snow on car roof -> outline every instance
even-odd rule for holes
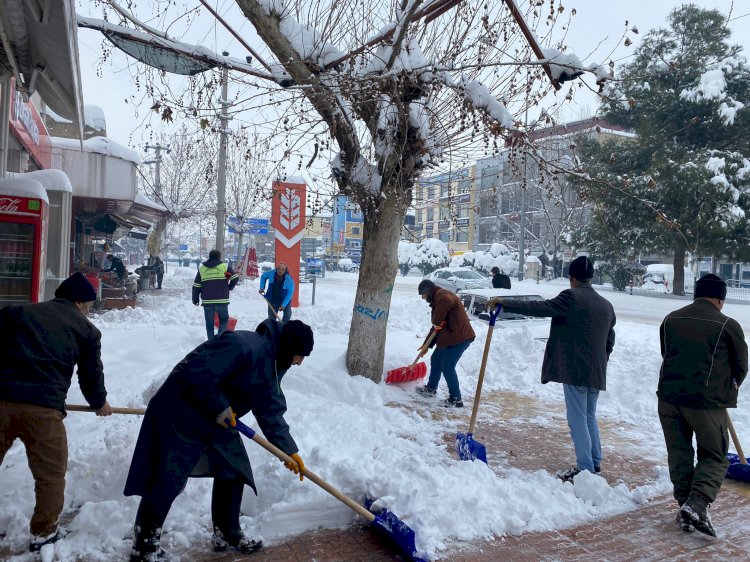
[[[494,297],[504,297],[523,296],[532,295],[535,293],[523,292],[513,289],[503,289],[489,288],[487,289],[468,289],[459,291],[461,295],[472,295],[485,297],[489,298]]]

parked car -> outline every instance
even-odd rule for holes
[[[545,300],[541,295],[522,293],[514,289],[492,289],[479,289],[462,291],[459,295],[470,317],[476,317],[480,320],[489,321],[490,316],[486,309],[487,302],[493,297],[506,297],[526,301],[541,301]],[[501,310],[496,327],[500,329],[510,329],[522,326],[530,329],[534,339],[547,340],[550,323],[550,318],[543,318],[533,317],[517,313],[512,313]]]
[[[438,269],[429,274],[425,275],[424,279],[432,281],[438,286],[456,293],[469,289],[480,289],[492,287],[491,280],[483,276],[473,269],[468,267],[447,267]]]
[[[359,272],[359,265],[355,263],[349,258],[343,258],[338,260],[338,269],[341,271],[357,273]]]

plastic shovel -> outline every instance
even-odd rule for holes
[[[726,477],[732,479],[746,482],[750,482],[750,466],[741,446],[731,419],[727,412],[727,421],[728,429],[738,454],[727,453],[730,464],[727,470]]]
[[[490,313],[490,320],[475,395],[473,408],[468,432],[464,434],[459,432],[456,437],[456,443],[458,455],[461,460],[480,460],[487,463],[486,453],[486,449],[484,445],[474,439],[473,434],[480,401],[483,382],[489,350],[491,345],[492,337],[496,320],[502,309],[502,305],[498,305],[495,311]]]
[[[428,562],[420,557],[416,550],[414,531],[397,517],[386,509],[381,510],[375,513],[369,511],[309,470],[306,466],[303,473],[307,478],[366,519],[374,528],[383,533],[396,544],[409,559],[418,562]],[[293,459],[281,450],[260,436],[251,428],[238,419],[235,426],[238,431],[264,448],[282,461],[294,463]]]
[[[414,361],[410,366],[401,367],[387,371],[385,380],[386,384],[390,384],[406,382],[417,380],[423,378],[427,372],[427,366],[425,362],[419,362],[419,359],[424,356],[432,341],[435,338],[442,327],[442,324],[440,328],[434,329],[431,332]]]

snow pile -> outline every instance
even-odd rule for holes
[[[502,273],[514,276],[518,269],[518,264],[517,253],[511,254],[509,249],[504,244],[494,243],[488,251],[467,252],[452,259],[451,266],[469,266],[481,271],[490,272],[493,267],[498,267]]]

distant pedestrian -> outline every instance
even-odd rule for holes
[[[433,331],[438,330],[437,336],[433,340],[436,349],[432,353],[429,379],[425,386],[416,389],[420,395],[434,397],[442,374],[445,379],[450,395],[442,404],[447,407],[463,407],[462,397],[456,367],[460,358],[476,337],[460,298],[450,291],[437,287],[431,280],[423,280],[418,287],[418,294],[428,302],[432,310],[431,317],[432,327],[428,335],[432,335]],[[422,356],[428,349],[422,344]]]
[[[176,560],[160,545],[161,529],[174,501],[185,487],[190,477],[209,477],[213,479],[211,514],[213,529],[212,545],[215,551],[235,550],[246,555],[262,547],[262,540],[245,536],[240,525],[240,512],[244,487],[249,485],[257,493],[250,461],[241,438],[235,429],[236,419],[252,412],[265,438],[292,458],[285,466],[303,479],[305,467],[284,415],[288,407],[280,385],[291,365],[300,365],[313,350],[314,340],[312,329],[300,321],[291,321],[282,327],[275,321],[266,320],[254,331],[235,331],[203,343],[178,363],[150,401],[142,423],[124,490],[126,496],[142,496],[135,521],[130,562],[150,562]]]
[[[100,354],[101,332],[86,318],[96,297],[93,287],[81,273],[75,273],[59,285],[53,300],[41,303],[8,306],[0,310],[0,454],[0,464],[16,438],[25,445],[28,462],[34,479],[36,502],[30,522],[31,539],[29,549],[34,552],[59,539],[59,518],[64,505],[64,494],[68,455],[64,405],[76,365],[79,385],[85,399],[98,416],[109,416],[113,411],[108,403]]]
[[[499,267],[494,267],[490,270],[493,275],[492,280],[492,284],[493,288],[511,289],[511,281],[509,276],[500,271]]]
[[[102,269],[103,272],[115,272],[117,276],[120,283],[123,284],[127,280],[128,274],[127,270],[121,258],[118,257],[111,254],[107,255],[107,259],[109,262],[109,267]]]
[[[204,311],[207,339],[210,340],[226,331],[229,319],[228,307],[229,303],[229,293],[236,285],[238,281],[238,275],[230,269],[221,259],[221,252],[217,250],[210,250],[208,259],[200,266],[194,281],[192,293],[192,303],[197,306],[201,300]],[[219,317],[219,324],[218,333],[214,336],[215,315]]]
[[[157,285],[156,289],[161,290],[165,269],[164,263],[158,255],[154,255],[149,257],[149,267],[151,271],[155,274]]]
[[[268,317],[274,319],[278,319],[277,315],[273,312],[282,312],[282,324],[287,323],[291,318],[291,308],[290,304],[295,290],[295,283],[288,271],[287,265],[283,262],[279,262],[275,269],[267,271],[261,276],[259,284],[260,290],[260,294],[264,296],[274,311],[269,308]],[[266,283],[268,283],[268,287],[266,291]]]
[[[542,301],[520,301],[511,297],[490,299],[488,309],[494,309],[498,304],[502,304],[504,311],[539,317],[552,317],[542,368],[541,383],[558,382],[563,384],[568,424],[576,455],[576,466],[570,469],[557,471],[557,476],[564,481],[571,481],[583,469],[595,474],[601,471],[601,448],[596,409],[599,393],[606,390],[606,372],[608,360],[615,343],[614,327],[616,319],[612,304],[595,292],[591,284],[594,272],[592,263],[585,255],[575,259],[570,266],[570,289],[566,289],[553,299]]]
[[[706,274],[696,284],[693,303],[668,314],[660,326],[661,351],[663,359],[658,386],[658,411],[668,452],[668,462],[674,497],[681,506],[676,519],[682,529],[689,532],[696,530],[711,536],[716,536],[707,508],[715,500],[725,476],[728,464],[727,408],[736,408],[739,387],[745,379],[748,367],[748,349],[741,326],[737,321],[721,313],[726,297],[726,284],[716,275]],[[693,445],[693,435],[697,445],[697,464]]]

